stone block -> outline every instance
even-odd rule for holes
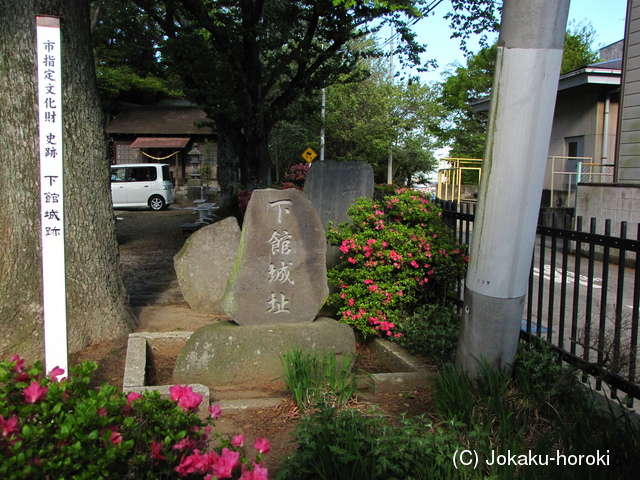
[[[351,327],[328,318],[320,318],[313,322],[273,325],[239,326],[231,322],[221,322],[200,328],[193,333],[177,359],[172,380],[177,383],[196,383],[205,385],[212,389],[219,387],[238,386],[258,386],[262,384],[282,383],[282,356],[286,353],[297,349],[322,353],[355,354],[355,338]]]
[[[123,381],[123,388],[144,386],[146,374],[147,352],[147,343],[145,338],[133,337],[129,337],[127,351]]]
[[[185,299],[193,310],[204,313],[223,314],[224,312],[220,304],[237,254],[241,233],[235,217],[229,217],[217,223],[201,228],[189,237],[180,251],[174,258],[174,264],[180,288]]]

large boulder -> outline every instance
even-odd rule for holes
[[[211,388],[222,387],[256,386],[283,382],[281,378],[283,373],[282,360],[283,355],[295,349],[340,355],[347,353],[355,354],[355,338],[351,327],[328,318],[320,318],[313,322],[271,325],[239,326],[227,320],[203,327],[194,332],[177,358],[172,381],[179,383],[195,383],[205,385]]]
[[[188,238],[183,247],[174,258],[174,264],[180,288],[185,299],[193,310],[203,313],[220,314],[225,313],[220,304],[228,279],[236,258],[241,234],[237,221],[235,217],[230,217],[221,221],[198,230]]]

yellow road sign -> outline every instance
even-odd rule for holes
[[[306,162],[311,163],[317,156],[316,152],[312,149],[311,148],[307,148],[302,154],[302,156]]]

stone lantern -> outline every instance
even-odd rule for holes
[[[189,158],[190,162],[192,166],[192,170],[191,177],[200,177],[199,169],[201,153],[198,148],[198,143],[194,143],[191,150],[187,154]]]

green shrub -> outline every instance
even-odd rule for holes
[[[360,197],[349,209],[348,213],[352,220],[329,230],[327,236],[331,244],[339,247],[342,253],[340,263],[328,272],[329,283],[340,290],[330,296],[328,303],[337,307],[342,322],[353,325],[366,335],[399,336],[398,324],[419,305],[427,303],[445,305],[455,296],[455,287],[464,274],[468,258],[463,247],[458,245],[451,232],[443,223],[440,209],[421,193],[404,189],[395,195],[384,197],[380,202]]]
[[[452,459],[457,448],[465,448],[460,440],[456,424],[452,422],[436,426],[432,425],[427,418],[403,419],[399,427],[393,427],[379,414],[363,414],[356,410],[338,411],[332,408],[325,408],[302,420],[296,430],[297,450],[287,458],[278,478],[284,480],[313,480],[438,479],[469,478],[460,475],[453,465]]]
[[[425,305],[417,308],[415,312],[400,322],[399,327],[400,337],[393,339],[411,353],[425,358],[436,364],[453,362],[456,351],[461,319],[455,308],[449,305]]]
[[[0,362],[0,477],[5,480],[30,478],[39,479],[176,479],[188,476],[192,478],[231,478],[246,477],[267,479],[267,472],[261,463],[262,453],[270,450],[264,438],[255,443],[261,453],[251,461],[244,452],[242,435],[229,440],[217,434],[214,447],[209,436],[213,420],[202,420],[195,412],[203,398],[189,387],[176,385],[170,388],[170,398],[161,398],[158,392],[142,395],[135,393],[126,395],[109,385],[104,385],[97,392],[89,387],[90,373],[96,369],[96,363],[85,363],[75,368],[69,378],[58,379],[65,373],[57,367],[45,376],[41,362],[27,370],[22,359],[16,356],[9,360]],[[209,409],[213,418],[219,417],[219,407]]]

